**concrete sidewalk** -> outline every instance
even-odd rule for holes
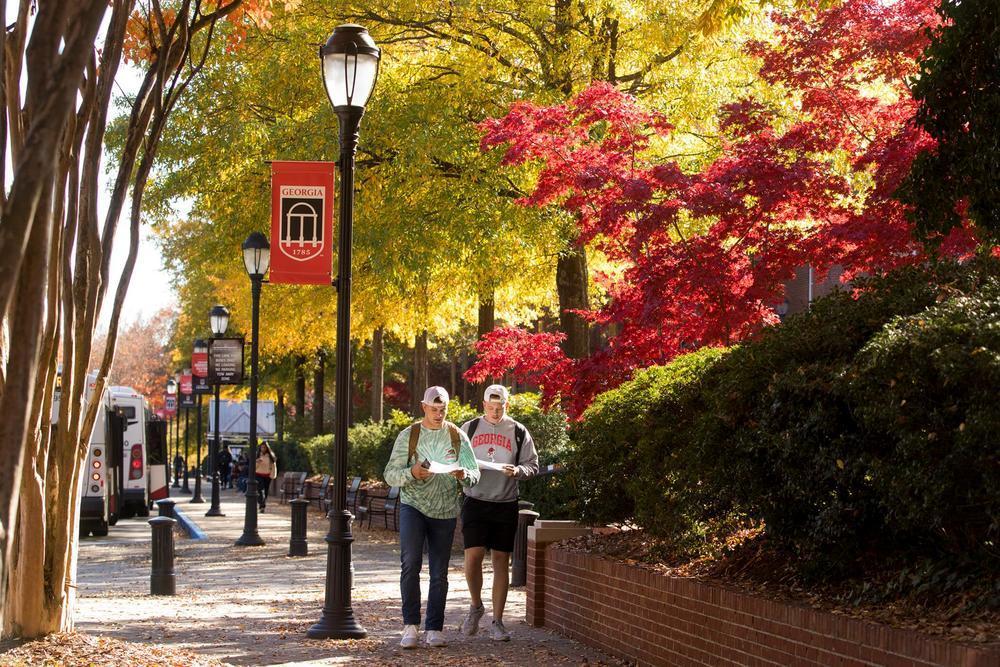
[[[189,505],[185,496],[174,499],[209,537],[196,542],[179,536],[176,541],[177,597],[149,597],[149,541],[131,540],[86,541],[80,545],[77,630],[132,641],[179,646],[237,665],[423,664],[430,665],[487,664],[618,664],[611,659],[563,637],[524,625],[524,592],[511,590],[504,620],[514,639],[507,643],[491,643],[486,632],[491,617],[488,612],[476,637],[463,637],[456,631],[470,603],[459,550],[453,555],[445,630],[451,645],[442,649],[423,648],[405,652],[397,647],[401,625],[399,603],[399,552],[396,533],[355,527],[353,558],[355,566],[354,613],[370,635],[363,641],[307,640],[305,630],[319,619],[323,602],[327,521],[315,507],[309,509],[308,535],[310,555],[303,558],[287,558],[290,523],[289,507],[272,498],[259,520],[259,532],[268,544],[254,549],[232,545],[243,531],[244,497],[231,490],[222,493],[223,518],[204,517],[209,505]],[[485,573],[486,607],[492,574]],[[426,564],[421,591],[426,602]]]

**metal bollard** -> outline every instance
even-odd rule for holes
[[[152,562],[150,582],[150,595],[175,595],[174,550],[173,527],[176,522],[173,518],[160,516],[149,520],[152,530]]]
[[[164,517],[175,518],[174,511],[174,507],[176,503],[174,500],[168,498],[156,501],[157,506],[159,510],[159,516]]]
[[[308,500],[301,498],[297,498],[290,501],[291,509],[291,535],[288,556],[293,557],[308,555],[308,550],[306,530],[307,518],[307,511],[309,504]]]
[[[510,586],[522,586],[526,585],[527,563],[527,536],[528,528],[539,517],[539,513],[525,509],[519,511],[517,531],[515,537],[514,552],[512,557],[511,578]]]

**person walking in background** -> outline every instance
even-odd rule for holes
[[[232,488],[232,481],[231,476],[233,457],[228,445],[226,443],[219,455],[218,468],[219,468],[220,482],[222,488]]]
[[[492,602],[493,619],[489,635],[493,641],[509,641],[510,635],[503,624],[503,615],[509,587],[509,564],[518,522],[518,481],[532,478],[538,471],[538,457],[532,437],[525,427],[507,415],[509,392],[503,385],[493,384],[486,389],[483,402],[484,414],[463,424],[461,429],[470,439],[475,456],[481,463],[481,479],[477,485],[463,488],[464,497],[461,513],[465,560],[465,573],[470,592],[471,606],[460,631],[467,636],[475,635],[485,610],[481,596],[483,581],[482,567],[487,548],[491,551],[493,569]]]
[[[271,480],[277,478],[277,471],[276,456],[271,450],[267,443],[262,443],[258,452],[255,468],[255,473],[257,481],[257,490],[259,511],[264,512],[266,508],[266,502],[269,495],[269,491]]]
[[[182,478],[183,472],[184,460],[180,453],[176,454],[173,462],[174,470],[174,477],[176,481]]]
[[[424,546],[427,546],[430,580],[425,625],[427,645],[433,647],[447,646],[442,630],[448,586],[447,574],[459,507],[460,488],[472,486],[480,480],[480,472],[467,435],[446,419],[449,396],[445,388],[434,386],[426,389],[421,405],[424,419],[402,431],[396,439],[384,475],[387,484],[402,489],[399,528],[401,570],[400,583],[404,629],[400,645],[404,650],[418,647],[421,612],[420,576]]]
[[[236,487],[240,492],[245,493],[247,489],[248,475],[248,471],[249,467],[248,462],[248,457],[245,451],[241,451],[236,463],[235,468],[237,480],[236,483]]]

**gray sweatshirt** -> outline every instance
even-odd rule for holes
[[[508,477],[502,472],[481,468],[480,481],[473,486],[463,488],[463,492],[470,497],[489,502],[504,502],[518,500],[518,481],[530,478],[538,472],[538,457],[534,442],[529,432],[525,429],[525,435],[518,460],[515,461],[517,447],[515,435],[515,426],[522,426],[506,414],[503,419],[496,425],[490,423],[483,417],[479,417],[479,423],[471,440],[473,451],[478,460],[492,461],[499,464],[508,464],[515,465],[517,470],[514,477]],[[461,428],[467,435],[475,418],[463,424]]]

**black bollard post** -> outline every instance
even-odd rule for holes
[[[515,537],[514,551],[512,559],[511,576],[510,586],[524,586],[526,582],[527,536],[528,527],[533,524],[538,517],[540,513],[525,509],[519,511],[517,531]]]
[[[174,511],[174,507],[176,503],[174,500],[168,498],[156,501],[159,511],[159,516],[164,517],[175,518]]]
[[[288,556],[293,557],[308,555],[308,549],[306,532],[307,512],[309,501],[303,498],[297,498],[290,501],[291,509],[291,535]]]
[[[174,550],[173,527],[176,522],[173,518],[160,516],[149,520],[152,530],[152,561],[150,583],[150,595],[175,595]]]

